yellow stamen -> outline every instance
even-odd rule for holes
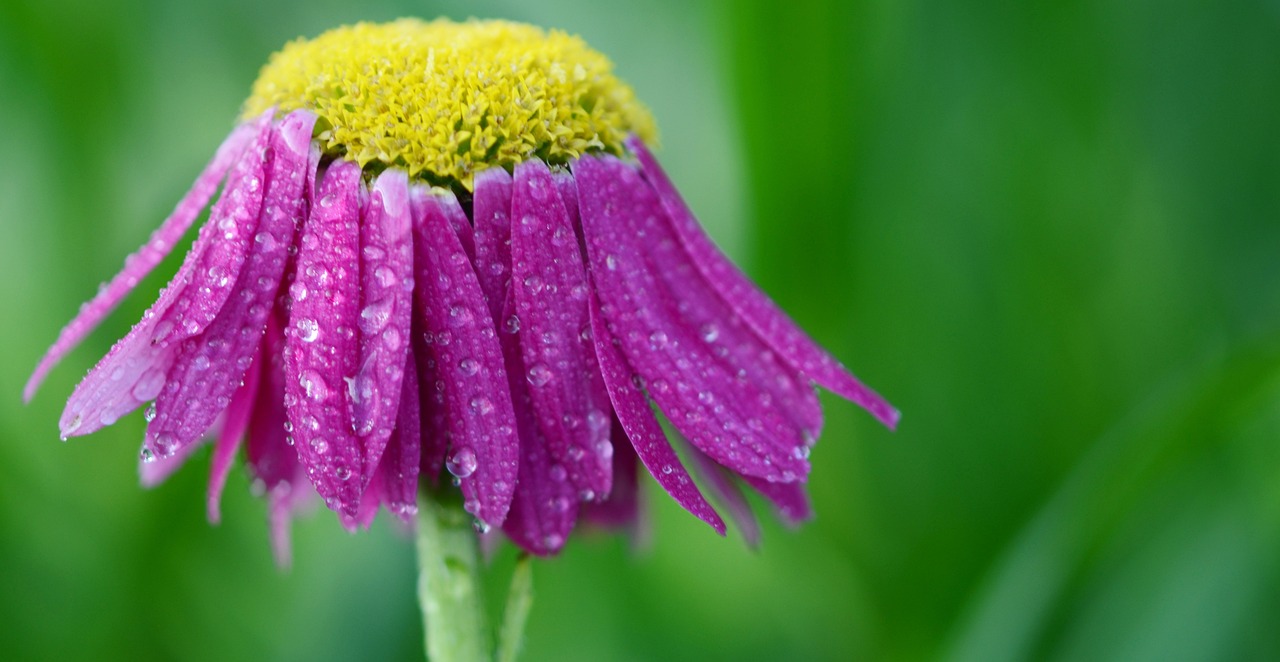
[[[657,133],[650,114],[635,98],[632,90],[613,75],[611,62],[576,37],[521,24],[499,21],[450,22],[403,19],[388,24],[359,24],[334,29],[310,40],[295,40],[269,59],[243,108],[247,119],[274,105],[281,113],[304,107],[319,115],[319,138],[328,152],[340,151],[363,166],[372,162],[405,168],[412,175],[457,182],[469,189],[475,173],[493,165],[508,167],[534,157],[560,164],[594,149],[621,154],[625,137],[632,132],[651,142]]]

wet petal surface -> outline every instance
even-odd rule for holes
[[[900,414],[887,401],[863,384],[800,329],[766,294],[761,291],[734,265],[712,243],[648,149],[639,138],[631,137],[626,144],[640,162],[646,178],[655,190],[668,217],[684,248],[707,279],[714,285],[721,295],[776,352],[811,379],[841,396],[861,406],[890,428],[896,427]]]
[[[529,396],[538,424],[547,442],[551,458],[568,474],[568,478],[589,501],[607,497],[612,479],[609,399],[595,359],[588,310],[589,289],[575,230],[549,169],[540,161],[527,161],[516,168],[512,212],[512,296],[520,326],[519,336]]]
[[[218,202],[214,206],[208,221],[203,225],[177,274],[130,332],[116,344],[75,389],[59,421],[63,437],[87,434],[113,423],[120,417],[159,395],[180,342],[203,331],[214,318],[232,291],[256,229],[262,207],[268,139],[275,132],[263,132],[243,151]]]
[[[285,334],[285,403],[298,457],[316,489],[331,509],[354,516],[358,510],[362,489],[360,477],[363,456],[352,429],[350,384],[357,370],[356,330],[359,320],[359,222],[367,201],[358,164],[342,161],[331,164],[320,184],[319,199],[302,231],[294,283],[290,288],[291,310]]]
[[[271,123],[269,111],[253,122],[237,126],[218,149],[215,155],[171,214],[152,234],[147,243],[136,252],[126,257],[124,267],[110,282],[105,284],[93,299],[82,306],[77,316],[62,329],[56,341],[39,363],[24,388],[24,400],[29,402],[48,372],[107,316],[112,312],[123,298],[169,254],[210,200],[218,185],[249,144],[264,137]]]
[[[813,433],[774,405],[772,392],[754,382],[752,376],[766,374],[767,364],[745,364],[733,351],[719,351],[706,324],[730,325],[731,321],[713,318],[699,326],[692,322],[705,318],[697,306],[706,299],[689,299],[659,272],[672,264],[654,265],[636,235],[649,231],[662,211],[650,189],[630,165],[609,156],[599,158],[585,157],[575,163],[583,230],[605,327],[618,342],[629,363],[644,379],[647,391],[679,431],[699,448],[735,472],[787,483],[807,476],[809,463],[794,451],[810,442]]]
[[[303,193],[310,137],[315,116],[301,110],[284,118],[272,140],[262,217],[250,242],[248,256],[231,295],[213,322],[202,334],[183,340],[165,384],[155,403],[157,414],[147,427],[147,448],[158,457],[166,457],[204,434],[217,416],[228,407],[233,391],[238,388],[259,344],[277,294],[294,231],[305,213]]]
[[[708,523],[722,535],[726,532],[724,522],[702,495],[666,439],[665,434],[657,421],[643,392],[635,386],[635,373],[605,327],[598,310],[593,305],[591,321],[600,366],[617,418],[638,457],[655,480],[684,508],[696,517]]]
[[[442,385],[450,445],[446,467],[460,482],[467,511],[489,525],[500,525],[505,518],[514,492],[519,452],[514,417],[503,358],[488,306],[469,257],[449,219],[448,207],[457,204],[451,193],[433,191],[424,201],[422,218],[415,218],[415,253],[417,312],[423,319],[428,352],[435,361],[437,378]]]

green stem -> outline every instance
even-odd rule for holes
[[[482,601],[477,539],[472,527],[472,517],[463,510],[460,503],[441,502],[438,495],[423,493],[419,499],[417,540],[419,573],[418,593],[423,615],[427,658],[432,662],[477,662],[491,659],[491,646]]]
[[[522,644],[525,625],[533,603],[532,576],[532,559],[526,555],[521,555],[517,561],[513,573],[499,640],[497,662],[515,662]]]

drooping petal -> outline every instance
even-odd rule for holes
[[[226,410],[223,426],[214,445],[207,491],[207,517],[210,522],[215,524],[220,521],[220,501],[230,470],[248,427],[258,394],[258,388],[261,374],[262,350],[260,345],[244,377],[243,383],[232,394],[230,403]],[[270,317],[267,325],[272,324]]]
[[[289,533],[291,517],[315,494],[293,447],[292,426],[287,417],[285,403],[284,338],[282,317],[277,309],[264,336],[258,399],[251,417],[246,444],[247,463],[256,480],[255,486],[267,495],[272,547],[278,566],[289,567],[291,555]]]
[[[249,144],[262,136],[269,128],[272,111],[267,111],[254,121],[237,126],[226,139],[170,215],[152,234],[147,243],[126,258],[123,269],[108,283],[103,286],[92,300],[84,304],[77,315],[61,331],[57,339],[40,361],[24,388],[24,400],[29,402],[43,380],[56,364],[82,341],[172,250],[208,203],[221,181]]]
[[[752,549],[758,547],[760,540],[760,529],[759,522],[733,476],[726,470],[691,444],[686,444],[687,454],[703,484],[722,508],[726,509],[731,518],[741,531],[745,541]]]
[[[349,380],[357,371],[357,346],[355,332],[359,319],[359,222],[368,197],[362,185],[359,165],[342,160],[331,165],[320,184],[319,201],[304,226],[298,254],[295,281],[289,290],[292,301],[288,326],[285,331],[285,400],[297,454],[317,492],[331,509],[354,516],[358,510],[362,489],[359,475],[364,458],[351,427]]]
[[[366,487],[372,479],[396,422],[400,405],[406,353],[409,342],[413,285],[413,253],[407,176],[400,170],[387,170],[380,175],[373,188],[369,210],[361,227],[362,243],[360,258],[361,304],[358,327],[359,367],[352,385],[352,426],[362,446],[363,461],[359,468],[362,489]]]
[[[628,362],[647,382],[647,391],[676,428],[706,453],[739,473],[785,482],[804,479],[810,467],[796,449],[806,447],[812,433],[771,403],[773,395],[751,380],[767,366],[745,363],[732,351],[719,351],[706,340],[709,330],[691,325],[688,316],[702,311],[688,302],[685,290],[673,291],[673,284],[654,273],[670,264],[653,265],[637,237],[662,210],[652,192],[631,166],[611,156],[586,157],[575,162],[583,231],[602,314],[609,334],[617,339]],[[713,322],[728,325],[730,319]]]
[[[566,469],[549,451],[551,445],[538,420],[538,413],[531,395],[531,384],[524,379],[524,361],[519,335],[503,332],[500,337],[516,416],[520,450],[520,459],[516,489],[510,513],[502,529],[513,542],[530,553],[545,556],[558,552],[567,541],[577,519],[579,494]],[[514,302],[509,294],[504,314],[508,317],[514,316]],[[582,493],[587,499],[594,498],[594,494]]]
[[[159,395],[180,342],[203,331],[212,322],[231,292],[245,259],[259,219],[264,188],[267,142],[273,131],[259,133],[239,159],[208,221],[202,226],[180,269],[143,317],[82,380],[69,399],[59,423],[63,437],[88,434],[116,421],[119,417]]]
[[[383,500],[390,512],[400,518],[407,524],[412,525],[417,511],[418,478],[420,471],[420,456],[422,439],[420,393],[414,352],[410,348],[407,353],[403,382],[396,421],[378,469],[382,486]]]
[[[475,251],[474,256],[478,278],[493,317],[501,331],[506,321],[501,316],[509,288],[507,284],[511,277],[510,215],[512,196],[512,178],[502,167],[488,168],[476,175],[473,207]]]
[[[757,288],[737,267],[724,256],[707,236],[655,159],[640,139],[633,136],[627,142],[628,147],[640,162],[646,179],[655,190],[682,245],[703,274],[715,287],[727,303],[781,356],[811,379],[842,397],[863,407],[891,429],[896,427],[900,413],[874,391],[868,388],[810,338],[764,293]]]
[[[584,504],[582,511],[582,518],[591,525],[612,529],[631,529],[633,539],[638,535],[641,505],[638,476],[639,460],[616,416],[611,416],[612,425],[613,469],[612,488],[608,498],[598,503]]]
[[[742,476],[743,480],[772,503],[778,513],[789,525],[796,526],[813,518],[813,513],[804,483],[772,483],[752,476]]]
[[[138,463],[140,483],[145,488],[151,488],[157,486],[182,467],[194,452],[200,448],[202,444],[198,442],[190,444],[167,458],[159,459],[149,456],[145,449],[140,451]]]
[[[202,436],[218,415],[228,407],[232,394],[238,388],[258,346],[278,292],[289,247],[292,243],[295,229],[305,213],[303,192],[314,114],[298,110],[284,119],[273,137],[261,219],[252,238],[249,253],[235,285],[236,296],[231,296],[206,331],[183,341],[156,404],[156,415],[147,428],[147,448],[158,457],[165,457]]]
[[[489,525],[500,525],[505,518],[514,492],[519,451],[516,434],[514,414],[501,352],[492,319],[470,259],[448,218],[447,207],[456,203],[449,192],[431,193],[425,200],[423,217],[415,219],[415,254],[417,310],[432,341],[428,347],[436,363],[438,381],[442,382],[451,442],[448,469],[460,479],[466,510]]]
[[[416,363],[421,432],[421,452],[420,476],[425,476],[434,486],[443,467],[448,450],[449,421],[444,393],[445,385],[443,380],[439,378],[439,367],[427,339],[429,332],[425,330],[425,322],[415,311],[413,323],[413,355]]]
[[[634,384],[636,373],[628,363],[606,327],[597,305],[593,302],[591,308],[591,325],[600,367],[617,417],[638,457],[652,476],[684,509],[710,525],[723,536],[725,532],[724,522],[699,491],[668,442],[652,411],[643,391]]]
[[[516,166],[512,214],[512,294],[521,328],[519,335],[532,406],[552,459],[566,469],[569,479],[590,501],[607,497],[612,477],[608,395],[595,360],[595,351],[590,339],[587,303],[590,293],[575,231],[549,168],[536,158]]]

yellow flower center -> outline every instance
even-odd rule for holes
[[[340,154],[363,165],[374,163],[405,168],[412,175],[471,188],[474,174],[490,166],[510,167],[531,157],[562,164],[592,149],[622,154],[624,138],[631,132],[650,142],[656,133],[651,115],[635,98],[632,89],[612,75],[612,63],[577,37],[521,24],[499,21],[450,22],[403,19],[385,24],[359,24],[337,28],[315,38],[291,42],[269,59],[244,106],[244,117],[250,118],[275,105],[282,114],[302,107],[318,114],[317,136],[327,153]]]

